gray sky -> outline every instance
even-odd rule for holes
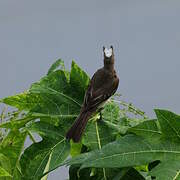
[[[0,98],[22,92],[29,87],[31,83],[40,79],[47,71],[50,65],[58,58],[62,58],[69,69],[73,58],[88,74],[92,75],[96,70],[102,66],[102,45],[114,45],[116,60],[116,67],[120,80],[119,92],[123,95],[123,99],[134,104],[144,110],[150,117],[154,117],[153,108],[165,108],[180,113],[180,85],[179,81],[180,73],[180,25],[179,21],[180,17],[180,1],[176,0],[112,0],[93,0],[89,1],[79,0],[74,1],[52,0],[33,0],[29,1],[19,0],[0,0],[0,81],[1,85],[0,94]],[[61,178],[64,180],[68,172],[58,169],[50,175],[49,179],[54,180]]]

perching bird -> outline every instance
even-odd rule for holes
[[[84,101],[79,115],[74,123],[67,133],[66,136],[67,139],[71,139],[75,142],[79,142],[81,138],[83,132],[89,119],[93,113],[97,112],[99,108],[103,105],[105,101],[113,95],[116,91],[118,87],[119,83],[119,79],[116,74],[116,72],[114,68],[114,53],[113,48],[111,45],[110,49],[103,47],[104,59],[104,67],[96,71],[91,80],[90,81],[89,85],[85,94]]]

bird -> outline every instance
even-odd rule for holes
[[[81,139],[81,137],[88,121],[94,113],[101,111],[102,108],[105,102],[113,95],[114,95],[118,88],[119,83],[119,79],[114,68],[115,59],[114,56],[114,51],[113,46],[110,46],[110,49],[106,48],[103,45],[104,65],[104,66],[96,71],[92,77],[85,93],[84,99],[79,115],[76,119],[74,123],[71,127],[66,134],[66,139],[68,140],[72,139],[74,143],[78,143]]]

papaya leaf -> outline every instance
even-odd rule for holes
[[[107,122],[112,123],[110,122],[114,123],[114,127],[115,126],[118,124],[118,120],[115,118],[119,118],[119,109],[117,104],[113,102],[109,101],[105,106],[103,111],[102,112],[102,117],[101,121],[99,118],[100,118],[98,114],[91,119],[88,123],[82,138],[82,144],[88,148],[88,150],[90,150],[101,149],[103,146],[112,141],[115,140],[116,134],[117,134],[117,130],[111,127]],[[99,174],[95,176],[96,179],[104,177],[104,179],[111,179],[113,176],[116,170],[109,169],[99,168],[98,173]],[[104,122],[104,120],[106,117],[106,122]]]
[[[89,79],[90,80],[88,75],[73,61],[72,62],[70,76],[71,93],[73,93],[73,97],[76,98],[78,97],[76,96],[80,97],[80,103],[81,104],[82,104],[84,97],[84,95],[89,83]],[[78,101],[79,99],[79,98],[78,98]]]
[[[20,157],[21,154],[24,146],[24,142],[26,138],[27,134],[28,133],[24,132],[22,133],[17,130],[13,131],[10,131],[7,135],[3,140],[0,146],[0,153],[9,158],[11,166],[11,175],[15,180],[19,178],[18,173],[19,169],[18,165]]]
[[[25,113],[23,117],[18,116],[0,125],[0,128],[8,128],[8,134],[2,141],[0,147],[0,176],[11,179],[19,180],[20,179],[28,180],[29,179],[34,180],[47,179],[47,174],[57,168],[63,165],[70,165],[70,180],[79,180],[85,178],[91,180],[106,180],[110,179],[117,180],[145,179],[147,174],[143,175],[141,167],[147,167],[149,163],[159,160],[161,163],[150,171],[150,175],[160,179],[164,177],[160,171],[166,171],[168,177],[179,178],[180,144],[179,145],[180,135],[180,116],[165,110],[155,110],[157,116],[157,120],[148,120],[144,112],[134,107],[131,103],[128,104],[123,101],[117,101],[112,98],[106,103],[102,112],[102,120],[99,119],[99,114],[96,114],[88,123],[81,142],[78,144],[66,141],[65,134],[72,124],[78,115],[84,99],[84,94],[88,86],[90,80],[87,74],[73,61],[71,66],[71,70],[67,71],[62,60],[58,59],[49,69],[47,74],[37,82],[32,84],[29,90],[17,95],[1,99],[0,101],[16,108],[20,111]],[[38,133],[43,139],[39,142],[35,142],[22,153],[22,148],[27,134],[31,135],[31,133]],[[70,153],[73,158],[66,160]],[[129,113],[134,116],[130,119]],[[166,169],[175,170],[171,172]],[[172,163],[172,167],[168,166]]]
[[[70,154],[72,158],[73,157],[79,155],[81,152],[82,147],[82,143],[81,142],[77,143],[75,143],[71,140],[70,142],[71,148]]]
[[[10,121],[0,124],[0,128],[13,129],[18,129],[23,127],[29,122],[37,118],[31,116],[27,116],[21,119],[13,120],[11,120]]]
[[[30,130],[29,131],[34,133],[34,132],[39,134],[42,138],[54,139],[55,140],[64,139],[64,136],[65,132],[60,128],[50,124],[46,122],[38,121],[40,122],[34,122],[26,126],[26,129]]]
[[[124,168],[120,169],[118,173],[113,177],[113,180],[122,180],[126,175],[131,168]]]
[[[89,169],[85,169],[79,172],[79,166],[70,166],[69,171],[69,180],[85,180],[83,179],[90,180],[95,180],[95,179],[94,175],[92,178],[91,175],[90,177],[91,171],[90,167]]]
[[[119,172],[113,179],[114,180],[145,180],[145,179],[136,169],[132,168],[123,168],[125,169],[120,169]]]
[[[80,166],[75,165],[71,165],[69,169],[69,174],[70,180],[85,180],[83,179],[92,180],[100,180],[105,179],[104,176],[103,172],[101,168],[90,168],[80,169]],[[116,180],[114,179],[120,180],[123,176],[124,177],[127,172],[130,168],[125,168],[128,169],[127,171],[124,172],[123,170],[123,169],[112,168],[110,169],[106,169],[106,176],[107,180],[110,179]],[[119,173],[123,171],[124,173],[123,173]],[[121,175],[121,178],[120,177]]]
[[[103,121],[106,125],[107,126],[111,129],[112,129],[117,133],[119,133],[124,134],[128,128],[128,127],[123,124],[121,124],[122,117],[123,118],[127,119],[125,118],[127,117],[123,117],[125,116],[121,114],[120,109],[118,104],[113,101],[109,100],[105,105],[103,110],[102,113],[102,117]]]
[[[91,180],[100,180],[104,179],[103,176],[103,171],[99,168],[90,168],[80,169],[80,166],[76,165],[72,165],[71,167],[70,165],[69,172],[70,180],[82,180],[86,179]],[[136,169],[132,168],[108,168],[110,169],[106,169],[106,176],[107,180],[109,179],[116,180],[143,180],[145,179]]]
[[[44,175],[53,169],[55,169],[58,164],[62,162],[65,158],[66,159],[69,154],[69,144],[64,140],[66,139],[61,139],[63,140],[55,141],[56,142],[45,140],[40,141],[42,142],[32,144],[29,148],[26,149],[20,161],[21,166],[23,167],[22,172],[24,179],[39,179]]]
[[[135,134],[145,138],[150,138],[161,137],[162,133],[161,132],[158,128],[157,124],[157,120],[147,120],[139,124],[138,125],[128,129],[128,132],[135,133]]]
[[[128,114],[124,112],[124,109],[120,109],[119,105],[119,101],[114,101],[114,99],[111,99],[105,104],[104,109],[102,113],[102,118],[106,125],[115,130],[114,133],[115,134],[117,134],[118,133],[123,135],[126,134],[128,129],[137,125],[145,121],[145,119],[130,118],[126,115]]]
[[[157,141],[156,139],[151,139],[151,141],[147,141],[146,139],[136,136],[132,135],[128,135],[124,137],[123,137],[116,141],[108,144],[104,146],[101,150],[97,151],[92,151],[89,153],[83,154],[78,156],[73,159],[68,161],[68,165],[74,164],[79,163],[77,164],[82,164],[82,168],[88,167],[107,168],[111,168],[132,167],[146,164],[153,161],[158,160],[163,161],[180,159],[180,144],[176,143],[166,140],[161,140]]]
[[[102,119],[97,115],[93,117],[91,121],[88,123],[83,136],[82,143],[84,145],[90,150],[100,149],[105,145],[110,142],[112,142],[116,137],[116,133],[118,132],[115,133],[114,129],[107,125],[108,124],[104,122],[105,113],[109,119],[105,119],[108,121],[115,121],[115,118],[118,117],[118,112],[116,104],[110,102],[105,105],[105,108],[103,112],[102,113]],[[106,179],[111,178],[113,171],[108,169],[102,168],[103,169],[99,169],[99,174],[102,174],[105,180]],[[108,105],[110,104],[113,105],[110,112],[109,108],[106,108],[106,106],[110,106]],[[111,112],[114,110],[114,113]],[[107,173],[110,172],[112,173]]]
[[[87,88],[87,84],[82,85],[82,81],[79,81],[80,79],[88,81],[89,78],[86,73],[81,70],[75,63],[76,62],[72,62],[72,65],[70,77],[70,81],[69,83],[65,75],[65,72],[61,70],[58,70],[49,74],[49,75],[41,79],[39,83],[34,83],[31,87],[30,92],[33,94],[39,94],[43,100],[43,102],[40,102],[36,107],[31,110],[32,114],[37,113],[41,114],[41,116],[49,116],[51,119],[54,115],[58,116],[57,115],[61,118],[72,118],[77,117],[78,113],[79,113],[82,102],[82,96],[84,96],[85,90]],[[77,91],[78,87],[82,88],[83,86],[83,95]]]
[[[106,121],[113,123],[117,125],[119,122],[120,118],[124,117],[124,115],[122,115],[120,111],[121,111],[119,107],[119,103],[118,105],[116,102],[109,100],[105,105],[102,112],[102,118],[105,122]]]
[[[81,142],[91,150],[96,149],[101,149],[103,145],[108,144],[106,143],[113,141],[111,140],[115,139],[115,138],[112,133],[113,132],[104,122],[100,120],[97,120],[94,122],[89,123],[86,129],[85,133],[83,137],[83,142]],[[103,175],[105,180],[108,178],[107,175],[106,171],[108,171],[104,168],[102,169],[102,173]]]
[[[30,124],[26,127],[30,132],[35,132],[39,134],[43,139],[41,142],[32,144],[31,146],[26,149],[22,156],[21,161],[20,159],[21,166],[23,166],[22,174],[24,175],[24,178],[27,177],[30,179],[39,179],[46,174],[51,171],[57,168],[68,156],[70,152],[70,147],[69,142],[66,141],[64,137],[65,132],[60,128],[62,127],[57,127],[53,125],[46,122],[40,122],[42,121],[38,122],[34,122]]]
[[[91,150],[98,149],[105,145],[106,144],[114,140],[115,140],[115,135],[113,135],[113,130],[109,127],[101,120],[97,119],[96,121],[92,121],[88,123],[87,127],[84,133],[82,143],[86,146]]]
[[[160,123],[161,130],[163,134],[164,137],[174,141],[179,141],[180,143],[180,116],[172,112],[165,110],[156,109],[155,112],[158,119],[159,125]]]
[[[60,69],[64,71],[65,69],[64,63],[63,60],[59,59],[55,61],[51,66],[48,71],[47,75],[48,75],[56,70],[56,69],[60,67]]]
[[[37,103],[38,104],[41,101],[39,96],[35,94],[31,94],[27,91],[23,93],[22,93],[12,96],[11,96],[1,99],[1,102],[8,105],[12,106],[19,109],[19,110],[23,110],[27,111],[35,107]]]
[[[60,70],[53,72],[48,76],[41,79],[40,82],[36,83],[33,84],[30,89],[30,93],[39,95],[43,101],[40,102],[35,108],[31,109],[31,112],[35,112],[53,115],[69,114],[69,112],[70,112],[74,113],[78,111],[80,107],[80,104],[77,99],[75,100],[72,96],[71,92],[68,91],[70,87],[65,76],[64,72]],[[76,97],[78,98],[77,94]]]
[[[180,179],[180,161],[172,160],[174,161],[168,161],[160,163],[159,165],[152,169],[149,173],[151,176],[156,177],[156,180],[168,180],[173,179],[171,180],[176,180]]]
[[[79,112],[83,99],[84,93],[89,81],[89,78],[85,72],[81,70],[75,62],[72,62],[72,67],[70,77],[70,83],[67,78],[65,70],[58,70],[54,71],[54,68],[51,69],[49,74],[41,79],[40,81],[33,84],[29,90],[23,93],[13,96],[8,97],[1,100],[4,103],[17,108],[20,110],[24,110],[37,113],[41,113],[51,115],[55,115],[70,114],[76,114]],[[85,81],[87,83],[84,83],[84,79]]]
[[[108,101],[105,106],[103,111],[102,112],[102,120],[100,120],[98,116],[93,117],[91,121],[89,121],[83,136],[82,142],[87,148],[88,146],[88,150],[95,150],[100,149],[105,145],[110,142],[111,142],[116,139],[115,138],[117,133],[122,132],[121,128],[125,126],[126,126],[126,130],[131,126],[133,126],[141,122],[140,120],[135,122],[131,123],[130,119],[127,120],[120,112],[120,110],[118,104],[112,101]],[[101,175],[101,176],[105,178],[112,178],[113,173],[117,168],[113,169],[105,168],[101,169],[101,167],[99,171]],[[125,121],[122,121],[122,120],[121,116],[125,118]],[[83,161],[83,157],[79,163]],[[118,173],[119,173],[119,169],[118,168]],[[125,124],[122,123],[126,122],[125,123]]]
[[[11,180],[12,176],[4,169],[5,168],[0,167],[0,177],[10,177]]]
[[[10,159],[4,155],[5,154],[0,153],[0,168],[1,168],[0,172],[0,176],[3,177],[12,177],[11,172],[11,166]]]
[[[43,139],[41,142],[34,144],[25,150],[21,160],[21,164],[24,168],[23,173],[26,176],[24,177],[37,178],[37,179],[51,171],[55,169],[66,159],[69,154],[70,149],[69,145],[64,138],[65,133],[72,123],[72,120],[77,116],[77,112],[79,112],[81,104],[81,99],[79,91],[72,91],[73,85],[79,86],[83,82],[74,80],[82,78],[88,79],[88,76],[74,63],[72,63],[71,76],[70,84],[69,84],[63,71],[59,70],[52,72],[47,76],[41,79],[38,83],[34,83],[29,91],[31,94],[35,94],[41,97],[42,101],[37,104],[31,111],[31,116],[38,118],[40,118],[40,122],[31,123],[30,125],[26,127],[30,132],[35,132],[41,135]],[[55,118],[59,119],[58,127],[54,126],[48,122]],[[61,155],[58,160],[57,156],[55,152],[59,152]],[[86,86],[84,89],[88,87]],[[76,75],[76,77],[73,76]]]

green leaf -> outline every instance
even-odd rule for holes
[[[131,168],[123,168],[119,169],[119,170],[115,176],[114,175],[113,180],[119,180],[123,179]]]
[[[64,137],[65,132],[60,128],[62,127],[57,127],[46,122],[40,122],[35,122],[29,125],[27,128],[30,132],[35,132],[42,136],[43,140],[41,142],[32,144],[29,148],[27,148],[22,156],[22,157],[20,162],[22,167],[23,165],[22,173],[24,176],[24,178],[27,177],[30,179],[40,179],[42,176],[55,169],[67,158],[70,152],[70,147],[69,142],[66,141]]]
[[[41,101],[39,96],[35,94],[30,94],[30,93],[26,91],[27,92],[22,93],[12,96],[11,96],[1,99],[1,102],[8,105],[18,108],[20,110],[25,110],[25,111],[29,110],[33,108]]]
[[[0,167],[0,177],[12,177],[4,168]]]
[[[24,127],[25,125],[26,124],[32,120],[36,119],[35,118],[30,116],[25,116],[27,117],[21,118],[23,119],[11,120],[2,124],[0,124],[0,128],[14,129],[18,129]]]
[[[79,166],[78,166],[70,166],[69,171],[69,175],[70,179],[68,180],[85,180],[83,179],[90,180],[100,180],[104,179],[103,176],[103,174],[102,169],[98,169],[88,168],[82,170],[81,171]],[[107,179],[112,179],[112,176],[107,176]],[[112,174],[114,170],[112,168],[111,170],[111,174]]]
[[[109,119],[106,119],[107,122],[115,120],[115,118],[118,117],[117,115],[119,111],[117,111],[117,109],[115,109],[117,107],[115,103],[110,102],[105,105],[105,107],[105,108],[102,115],[102,119],[98,119],[100,118],[98,115],[94,116],[90,122],[88,124],[86,128],[83,136],[82,143],[84,145],[89,149],[87,150],[101,149],[103,146],[112,141],[115,140],[116,136],[116,134],[113,128],[112,128],[106,123],[104,121],[105,113]],[[101,168],[103,169],[99,169],[99,173],[105,178],[103,179],[111,178],[112,176],[112,174],[114,174],[112,170]],[[114,112],[113,115],[115,116],[112,116],[112,111],[109,111],[109,108],[106,108],[107,105],[108,107],[110,103],[113,107],[112,110],[116,110],[116,115]]]
[[[52,141],[44,140],[38,143],[36,143],[31,146],[27,149],[25,151],[22,157],[21,162],[21,166],[22,166],[25,168],[22,170],[24,177],[29,177],[29,179],[38,179],[49,172],[55,169],[68,157],[70,149],[69,145],[70,144],[66,142],[65,139],[63,139],[53,143]]]
[[[24,146],[24,142],[26,138],[27,134],[26,132],[22,133],[17,130],[15,131],[10,131],[7,136],[3,139],[3,141],[0,146],[0,153],[1,153],[5,156],[9,158],[11,166],[11,174],[13,178],[14,179],[18,179],[17,174],[19,168],[18,167],[19,160]]]
[[[70,154],[72,158],[73,157],[79,155],[81,152],[82,147],[82,143],[81,142],[79,143],[75,143],[71,140],[70,142],[71,148]]]
[[[119,105],[112,100],[109,100],[105,105],[103,110],[102,113],[102,119],[111,123],[113,123],[117,125],[119,122],[120,118],[124,117],[125,116],[121,116],[121,114],[120,110]]]
[[[28,110],[32,112],[41,113],[51,115],[73,114],[77,114],[77,112],[79,112],[81,106],[83,95],[81,94],[76,90],[78,87],[81,88],[83,87],[83,93],[87,86],[80,81],[77,81],[77,79],[88,79],[88,76],[74,63],[72,63],[71,77],[71,81],[69,84],[69,80],[68,80],[66,75],[66,71],[61,70],[57,70],[50,73],[46,76],[42,78],[39,82],[32,84],[32,85],[29,91],[13,96],[12,96],[2,99],[2,102],[9,105],[13,106],[21,110]]]
[[[88,147],[92,150],[93,149],[101,149],[103,144],[107,142],[110,139],[108,138],[112,138],[113,137],[109,136],[108,132],[106,132],[107,133],[107,137],[105,133],[105,129],[104,127],[106,126],[103,127],[100,129],[99,123],[103,124],[103,121],[101,121],[97,122],[97,120],[91,123],[91,124],[89,123],[83,139],[83,144],[87,146]],[[103,168],[101,171],[103,172],[103,176],[105,180],[107,179],[106,172],[107,171]],[[105,136],[106,137],[103,137],[103,135]],[[107,127],[106,130],[108,129]]]
[[[65,69],[64,62],[60,59],[59,59],[53,63],[49,69],[47,75],[48,75],[53,72],[59,67],[60,67],[60,69],[64,71]]]
[[[149,120],[145,121],[139,124],[138,125],[128,129],[128,132],[136,133],[135,134],[143,137],[146,138],[161,137],[161,133],[162,134],[160,130],[158,128],[157,124],[157,120]]]
[[[149,174],[152,176],[156,177],[156,180],[176,180],[180,179],[180,161],[172,160],[174,161],[168,161],[161,163],[150,171]]]
[[[3,101],[20,109],[24,109],[29,110],[32,118],[40,118],[40,122],[30,123],[26,128],[31,132],[35,132],[39,134],[43,137],[43,142],[35,143],[27,149],[25,151],[23,155],[21,160],[21,164],[24,168],[23,167],[22,174],[26,177],[38,178],[44,174],[56,168],[69,154],[70,149],[69,144],[65,141],[64,136],[65,133],[72,123],[72,120],[76,118],[81,106],[82,100],[82,95],[77,91],[72,91],[72,89],[76,87],[85,88],[81,81],[76,80],[89,78],[75,63],[72,63],[71,78],[71,82],[68,81],[66,73],[62,70],[58,70],[54,71],[55,66],[52,67],[47,76],[43,77],[39,82],[33,84],[28,92],[12,97]],[[52,125],[51,123],[54,119],[58,119],[58,127]],[[57,152],[63,154],[57,158]]]
[[[12,177],[11,172],[11,166],[10,159],[4,155],[5,154],[0,153],[0,168],[1,168],[0,172],[0,176],[8,177]]]
[[[90,167],[95,167],[114,168],[129,167],[143,165],[156,160],[166,161],[169,160],[175,160],[180,159],[180,144],[171,142],[171,141],[162,140],[162,141],[151,139],[151,141],[150,142],[143,138],[132,135],[128,135],[124,137],[123,137],[116,141],[108,144],[98,151],[93,151],[89,153],[83,154],[72,159],[67,162],[69,164],[83,164],[81,168]]]
[[[123,118],[127,119],[121,114],[121,111],[118,104],[111,100],[106,103],[102,112],[102,117],[103,121],[109,128],[114,130],[114,134],[116,131],[116,133],[125,134],[128,128],[128,126],[126,126],[120,122]]]
[[[178,140],[180,143],[180,116],[175,114],[175,113],[165,110],[156,109],[155,112],[159,122],[161,129],[162,132],[164,136],[165,137],[174,141]]]
[[[33,132],[37,133],[43,138],[53,139],[55,140],[64,139],[64,136],[65,132],[59,127],[57,127],[46,122],[38,121],[40,122],[34,122],[28,125],[26,128],[27,129],[31,132]]]
[[[92,178],[90,177],[91,169],[84,169],[83,171],[79,172],[79,167],[77,166],[70,166],[69,171],[69,180],[82,180],[87,179],[85,180],[90,180],[90,178],[93,179],[93,176]]]
[[[96,149],[100,149],[106,144],[116,138],[115,137],[112,133],[113,133],[112,129],[110,128],[101,120],[96,119],[96,121],[92,121],[88,124],[85,132],[83,138],[82,143],[86,146],[91,150]],[[108,178],[107,172],[108,170],[103,168],[103,169],[100,170],[102,171],[101,173],[105,180]]]
[[[16,180],[23,179],[25,180],[47,178],[47,174],[58,167],[64,164],[71,165],[70,170],[70,180],[88,179],[93,180],[106,180],[110,179],[117,180],[144,179],[141,173],[142,168],[136,169],[131,167],[147,166],[151,162],[159,159],[162,163],[150,172],[161,178],[160,170],[158,168],[167,170],[169,164],[163,165],[167,162],[171,163],[173,160],[180,161],[180,148],[179,139],[180,131],[179,116],[173,113],[162,110],[156,110],[158,121],[135,118],[139,115],[146,118],[143,112],[133,106],[122,101],[118,105],[113,98],[105,104],[104,110],[102,112],[102,120],[99,120],[98,114],[89,121],[80,144],[71,143],[71,151],[70,148],[70,143],[65,140],[65,134],[72,124],[75,119],[78,115],[84,99],[84,94],[88,86],[90,80],[87,74],[73,61],[70,72],[65,69],[63,61],[58,59],[50,68],[47,74],[37,82],[32,84],[29,90],[23,93],[0,100],[3,103],[13,106],[26,113],[24,117],[19,116],[10,121],[0,125],[0,128],[8,128],[9,132],[0,145],[0,168],[4,170]],[[42,141],[37,143],[35,142],[22,153],[22,149],[27,133],[31,136],[31,133],[37,133],[42,137]],[[69,160],[65,161],[70,154],[70,150],[73,158]],[[176,174],[179,170],[176,163],[172,168],[176,169]],[[21,133],[18,129],[25,131],[26,133]],[[125,135],[131,133],[136,135]],[[134,117],[130,118],[129,113]],[[38,118],[38,121],[32,121]]]
[[[73,93],[73,97],[76,98],[77,95],[77,93],[80,98],[80,103],[81,105],[84,99],[84,95],[89,83],[89,79],[90,80],[87,74],[73,61],[72,61],[70,77],[71,93]]]
[[[120,132],[122,132],[122,128],[126,127],[126,130],[132,126],[134,126],[142,122],[141,120],[137,120],[133,121],[135,119],[128,119],[124,117],[125,121],[123,120],[122,122],[122,120],[119,107],[115,102],[111,101],[110,101],[105,105],[102,116],[102,120],[97,119],[100,118],[97,116],[93,117],[91,121],[88,124],[84,133],[82,142],[89,150],[100,149],[105,145],[110,142],[114,140],[115,140],[115,135]],[[91,155],[91,151],[90,153],[81,154],[81,155],[74,158],[71,160],[76,163],[76,159],[79,164],[80,164],[86,160],[84,159],[88,159],[88,156]],[[101,171],[102,178],[105,175],[106,178],[111,176],[111,180],[112,178],[112,169],[104,168]]]
[[[129,118],[124,111],[124,109],[120,109],[119,104],[113,99],[112,99],[106,103],[104,107],[103,113],[102,114],[103,120],[110,128],[114,129],[114,134],[122,134],[122,135],[126,134],[128,129],[137,125],[145,121],[145,119]]]
[[[64,68],[62,60],[58,60],[50,69],[48,75],[44,77],[38,82],[34,83],[29,90],[23,93],[13,96],[2,99],[3,103],[13,106],[19,109],[19,110],[23,110],[28,111],[28,116],[23,119],[11,122],[6,123],[1,125],[1,127],[8,128],[21,128],[32,119],[40,118],[40,120],[46,119],[46,122],[53,123],[51,122],[65,122],[66,125],[69,128],[74,119],[76,118],[80,110],[83,97],[75,88],[79,87],[84,89],[83,92],[84,93],[88,83],[84,83],[84,80],[89,81],[89,78],[85,72],[81,70],[75,62],[72,62],[71,77],[71,82],[67,76],[67,72]],[[57,65],[62,65],[61,70],[54,70],[59,66]],[[69,121],[68,124],[64,121],[65,119]]]
[[[76,165],[72,165],[71,167],[70,165],[69,172],[70,180],[85,180],[83,179],[92,180],[100,180],[104,179],[103,177],[103,173],[101,169],[97,168],[89,168],[81,169],[80,171],[80,167]],[[111,179],[112,180],[145,180],[145,179],[138,171],[133,168],[123,168],[119,169],[115,168],[110,168],[112,169],[106,169],[106,176],[107,180]]]
[[[120,172],[112,179],[115,180],[145,180],[145,179],[138,171],[133,168],[123,168],[125,169],[120,169]]]
[[[45,113],[43,114],[53,115],[57,115],[73,113],[76,114],[77,112],[80,108],[80,101],[78,101],[78,97],[80,100],[80,98],[76,93],[76,100],[74,99],[72,93],[68,90],[70,89],[70,85],[68,83],[64,72],[60,70],[53,72],[48,76],[41,79],[39,83],[34,83],[30,89],[30,93],[34,94],[38,94],[41,97],[42,101],[38,104],[37,104],[35,108],[31,110],[32,112]]]
[[[80,169],[80,166],[75,165],[71,165],[69,169],[69,174],[70,180],[85,180],[83,179],[92,180],[100,180],[105,179],[104,176],[103,172],[101,168],[90,168]],[[128,173],[130,176],[130,172],[128,172],[131,168],[125,168],[128,169],[124,171],[124,169],[110,168],[112,169],[106,169],[106,179],[109,180],[109,179],[118,180],[122,179],[123,180],[127,180],[126,177],[128,177]],[[134,175],[135,180],[137,180],[136,179]],[[134,171],[136,171],[135,168]],[[137,174],[139,174],[138,171]],[[135,173],[133,174],[135,175]],[[127,173],[127,176],[126,174]],[[140,175],[139,176],[140,178]],[[132,180],[132,177],[131,178]]]
[[[73,62],[72,61],[72,66],[70,78],[70,83],[67,79],[64,71],[60,70],[51,73],[46,77],[42,78],[39,83],[37,83],[33,84],[30,90],[30,92],[35,94],[39,94],[43,100],[42,102],[39,102],[37,106],[30,111],[34,113],[38,113],[42,116],[43,114],[52,118],[52,116],[57,115],[61,117],[59,118],[67,117],[73,119],[71,118],[77,117],[78,113],[79,113],[82,101],[82,96],[77,89],[78,87],[86,89],[87,85],[86,84],[82,85],[83,84],[81,81],[76,81],[76,77],[78,80],[81,79],[88,79],[88,76]],[[83,97],[84,95],[84,90],[83,92]]]
[[[89,122],[84,133],[82,143],[86,146],[91,150],[98,149],[102,147],[106,144],[116,139],[113,133],[114,132],[106,123],[101,120],[97,119],[98,120]]]

